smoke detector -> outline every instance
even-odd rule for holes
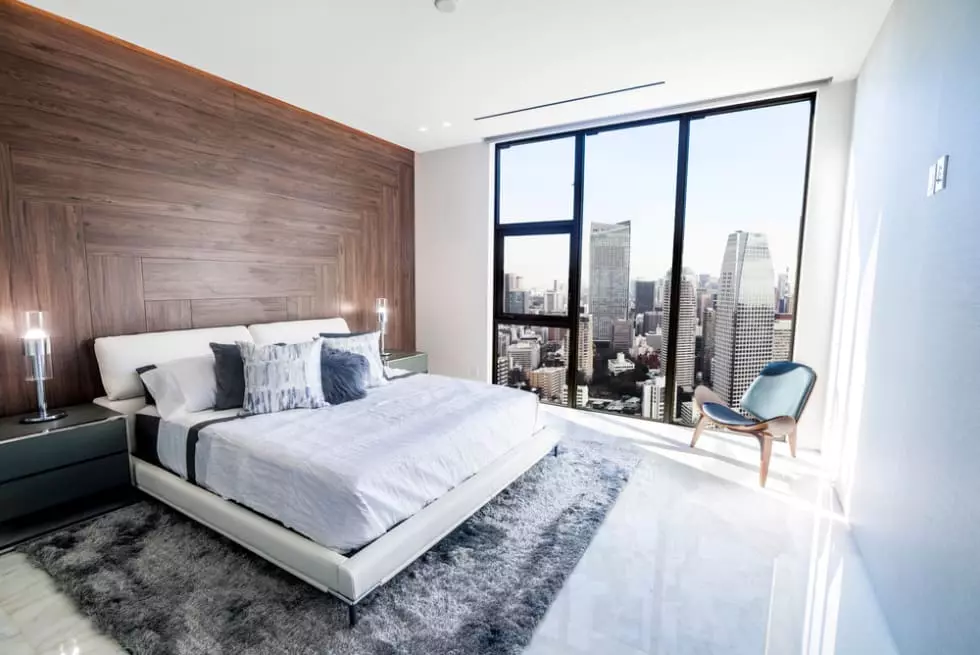
[[[445,13],[451,13],[455,11],[457,4],[457,0],[434,0],[434,4],[437,9],[438,10]]]

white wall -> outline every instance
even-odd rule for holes
[[[416,155],[416,250],[417,346],[428,353],[432,372],[489,381],[492,235],[492,146],[484,143]],[[800,447],[819,449],[823,435],[827,376],[834,311],[834,295],[854,99],[853,81],[820,88],[818,95],[798,310],[795,358],[812,366],[818,373],[818,382],[800,426]]]
[[[901,653],[976,654],[980,640],[980,445],[975,414],[980,387],[980,167],[980,8],[978,0],[896,0],[858,79],[851,176],[853,193],[843,235],[837,323],[834,332],[834,371],[828,405],[832,429],[842,434],[843,499],[856,542]],[[932,198],[926,196],[927,170],[943,154],[950,155],[948,188]]]
[[[810,170],[803,252],[799,288],[794,355],[795,360],[810,365],[817,373],[817,381],[799,426],[799,444],[801,448],[820,449],[825,433],[824,424],[835,300],[835,281],[837,276],[840,233],[844,206],[856,82],[849,81],[823,87],[818,92]]]
[[[430,372],[490,382],[491,334],[490,314],[492,237],[492,149],[486,142],[453,148],[417,154],[415,164],[415,270],[417,347],[428,354]]]

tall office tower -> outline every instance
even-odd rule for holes
[[[791,314],[775,314],[773,332],[772,361],[784,361],[790,359],[792,338],[792,322],[793,318]]]
[[[697,279],[692,269],[686,268],[682,270],[679,296],[677,344],[675,356],[675,385],[679,387],[693,385],[695,378],[695,340],[697,323],[696,306],[696,297]],[[663,300],[664,310],[662,328],[663,337],[662,356],[662,368],[666,371],[666,360],[670,341],[673,337],[670,333],[671,271],[668,270],[664,287]]]
[[[507,385],[509,372],[512,367],[512,362],[510,357],[506,355],[496,357],[495,384],[500,385]]]
[[[511,291],[521,290],[521,277],[512,273],[505,273],[504,278],[504,297],[506,298]]]
[[[544,292],[543,305],[545,314],[554,315],[565,315],[567,311],[567,295],[561,291],[555,290],[549,290]]]
[[[653,310],[655,305],[656,289],[657,284],[656,281],[637,280],[635,284],[635,309],[637,314],[642,314]]]
[[[578,371],[582,372],[585,376],[586,381],[590,381],[593,375],[594,369],[593,363],[594,359],[594,345],[593,340],[592,317],[588,315],[580,315],[579,320],[579,329],[577,349],[577,365]],[[562,347],[568,358],[570,349],[569,344],[569,332],[566,332],[562,341]]]
[[[665,393],[665,378],[661,376],[657,376],[651,379],[646,380],[640,384],[642,393],[641,400],[641,417],[656,420],[663,420],[663,408]]]
[[[511,290],[506,297],[506,305],[505,309],[507,313],[516,314],[525,314],[529,313],[530,307],[529,298],[529,292],[522,290]]]
[[[737,408],[741,398],[751,382],[771,359],[773,350],[774,298],[773,288],[774,272],[766,234],[738,231],[729,235],[723,260],[717,300],[714,336],[714,355],[711,374],[713,390],[731,407]]]
[[[712,359],[714,355],[714,345],[715,333],[716,313],[714,309],[710,307],[705,309],[702,324],[703,349],[702,360],[702,378],[703,384],[710,386],[712,377]]]
[[[594,335],[597,340],[611,341],[614,320],[627,318],[629,295],[629,273],[631,224],[628,220],[615,224],[592,223],[590,241],[590,275],[589,279],[590,301],[590,313],[593,318]]]
[[[539,367],[540,361],[540,345],[535,341],[527,340],[523,340],[517,343],[509,345],[507,350],[507,354],[510,358],[514,367],[520,367],[526,374]]]
[[[777,279],[776,292],[776,309],[777,313],[790,313],[792,310],[792,297],[793,293],[790,278],[789,268],[784,272],[779,274]]]
[[[532,371],[529,375],[530,385],[538,389],[545,400],[556,401],[560,399],[563,385],[566,383],[566,367],[543,367]]]
[[[659,311],[647,311],[649,312],[644,312],[643,317],[642,331],[644,334],[657,331],[661,324],[661,315]]]
[[[629,351],[632,344],[632,339],[635,332],[632,322],[626,319],[616,319],[613,323],[613,329],[611,341],[613,349],[618,353],[624,353]]]

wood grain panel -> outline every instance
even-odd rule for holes
[[[140,259],[135,257],[113,256],[89,256],[87,262],[89,289],[91,300],[91,313],[94,336],[105,336],[146,332],[146,322],[141,265]]]
[[[204,299],[191,301],[191,308],[193,327],[202,328],[232,325],[245,325],[288,320],[287,298],[240,298],[238,299]]]
[[[293,297],[287,298],[287,320],[305,320],[315,318],[313,307],[313,297],[309,296]],[[335,312],[332,316],[337,316],[340,312]]]
[[[413,159],[410,151],[20,3],[0,0],[0,387],[0,415],[30,408],[33,393],[23,380],[18,320],[26,310],[46,309],[56,340],[56,379],[51,386],[52,405],[89,400],[99,389],[90,340],[100,335],[342,315],[357,329],[374,328],[374,299],[385,295],[393,309],[387,343],[406,350],[414,347]]]
[[[146,327],[148,332],[185,329],[192,328],[191,300],[165,300],[161,301],[145,301]]]
[[[225,298],[272,297],[277,292],[286,296],[313,295],[317,289],[316,267],[232,262],[198,261],[163,259],[143,259],[143,287],[146,300],[208,299]]]
[[[338,253],[338,236],[322,231],[311,225],[279,225],[256,222],[239,226],[211,222],[130,213],[106,206],[86,210],[86,242],[89,254],[126,254],[151,258],[222,260],[233,261],[319,263],[335,259]]]

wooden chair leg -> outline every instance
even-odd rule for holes
[[[692,440],[690,446],[694,448],[698,440],[703,432],[708,422],[706,416],[702,415],[697,424],[695,428]]]
[[[792,431],[787,438],[790,450],[791,456],[795,458],[797,455],[797,429],[794,427]]]
[[[765,487],[767,479],[771,455],[772,449],[772,437],[767,434],[761,434],[759,437],[761,454],[759,476],[759,481],[760,487]]]

